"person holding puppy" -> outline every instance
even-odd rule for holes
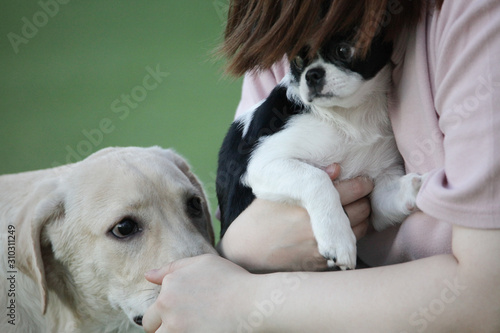
[[[367,49],[378,30],[383,28],[393,43],[393,86],[390,93],[389,113],[399,150],[404,159],[406,172],[429,173],[418,195],[417,204],[421,210],[407,218],[400,226],[375,233],[369,228],[369,195],[373,185],[365,179],[357,178],[335,184],[358,241],[358,256],[371,268],[337,272],[323,272],[327,261],[319,255],[306,212],[300,208],[256,199],[231,225],[218,246],[224,258],[208,255],[181,260],[147,274],[147,279],[163,286],[158,299],[145,315],[143,323],[147,332],[447,332],[500,332],[500,263],[495,259],[500,250],[500,155],[497,148],[500,136],[500,66],[497,61],[500,48],[500,3],[494,0],[462,1],[441,0],[433,1],[362,0],[354,2],[345,0],[323,1],[254,1],[232,0],[223,49],[230,59],[229,71],[238,75],[246,73],[238,114],[265,97],[282,78],[287,68],[287,61],[307,44],[314,53],[330,35],[356,25],[355,40],[360,50]],[[341,173],[341,166],[333,165],[325,171],[334,179]]]

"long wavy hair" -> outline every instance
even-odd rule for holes
[[[374,37],[383,29],[386,40],[392,40],[404,27],[416,24],[423,12],[426,0],[230,0],[228,19],[220,52],[228,58],[227,73],[239,76],[249,70],[269,68],[286,54],[290,60],[295,57],[302,48],[307,47],[311,55],[315,54],[324,41],[336,33],[349,34],[359,50],[357,56],[364,58]],[[435,4],[439,10],[444,0],[436,0]]]

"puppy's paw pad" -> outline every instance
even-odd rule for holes
[[[418,209],[415,202],[406,202],[405,206],[406,210],[410,213],[412,213],[418,210]]]
[[[416,196],[416,195],[419,191],[423,182],[423,176],[420,175],[415,173],[410,173],[403,177],[403,187],[405,187],[405,191],[412,194]]]
[[[412,213],[418,210],[416,203],[416,198],[421,187],[423,182],[423,176],[414,173],[410,173],[405,176],[401,179],[400,197],[404,206],[408,213]]]
[[[338,258],[336,262],[336,266],[343,270],[351,269],[355,269],[356,263],[356,252],[355,250],[353,251],[349,251],[349,253],[342,254],[338,256]]]
[[[336,242],[336,247],[335,245],[327,247],[319,247],[320,254],[327,259],[327,263],[329,268],[338,267],[343,270],[350,269],[354,269],[356,264],[356,248],[355,237],[352,243],[351,240],[343,241]]]
[[[328,268],[334,268],[336,265],[336,258],[332,259],[326,258],[325,256],[326,261],[327,259],[327,264]]]
[[[412,177],[411,181],[414,191],[418,193],[422,184],[422,177],[418,175],[413,177]]]

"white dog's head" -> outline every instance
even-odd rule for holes
[[[155,300],[159,292],[159,287],[146,281],[143,274],[149,270],[160,267],[174,260],[206,253],[214,253],[213,245],[214,237],[206,199],[200,183],[180,156],[172,151],[154,148],[110,148],[97,152],[81,162],[61,169],[60,175],[43,186],[51,190],[38,206],[32,232],[34,248],[28,269],[31,276],[39,282],[43,296],[47,289],[54,290],[62,301],[75,312],[88,331],[103,331],[119,328],[123,332],[140,326],[144,312]]]
[[[308,57],[308,47],[304,48],[291,62],[291,69],[289,96],[305,104],[327,109],[332,107],[351,108],[362,104],[366,97],[381,87],[385,87],[388,80],[389,70],[383,70],[389,62],[392,50],[392,44],[383,41],[382,36],[375,38],[366,57],[362,59],[357,55],[354,42],[346,36],[333,36],[320,50],[316,56],[312,59]]]

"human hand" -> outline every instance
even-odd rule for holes
[[[307,212],[304,208],[260,199],[255,199],[252,203],[230,226],[218,246],[219,251],[223,256],[249,270],[256,272],[306,270],[310,271],[323,270],[327,268],[326,260],[320,255]],[[368,229],[368,218],[370,214],[370,203],[366,197],[373,188],[373,183],[365,177],[359,177],[354,179],[336,182],[335,180],[334,185],[339,193],[342,204],[346,213],[350,220],[353,231],[358,240],[364,236]],[[324,169],[333,181],[340,175],[340,167],[334,164]]]
[[[251,302],[258,294],[259,283],[254,283],[258,276],[253,275],[229,261],[214,255],[208,254],[176,261],[160,269],[146,273],[146,277],[150,282],[163,285],[156,302],[148,309],[143,318],[143,327],[146,332],[166,332],[170,333],[183,332],[234,332],[238,324],[238,319],[241,313],[248,313],[251,309]]]

